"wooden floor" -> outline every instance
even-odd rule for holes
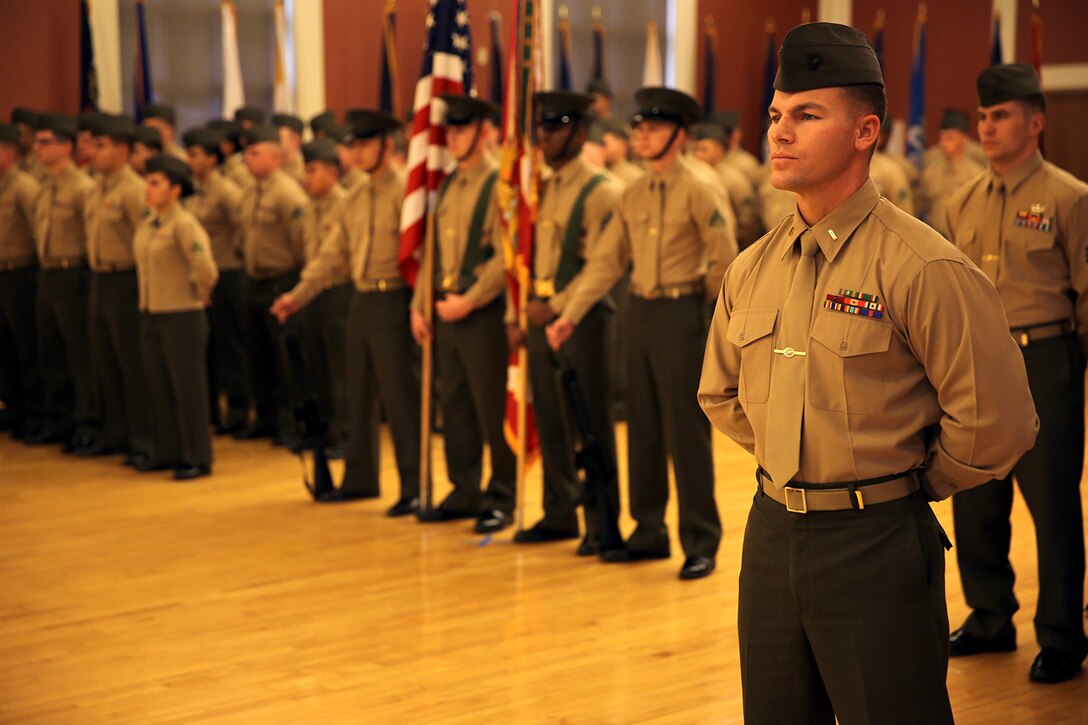
[[[382,501],[327,507],[309,502],[295,458],[266,444],[216,440],[215,476],[197,483],[177,484],[165,474],[137,474],[121,467],[116,459],[80,460],[3,439],[0,450],[0,723],[194,722],[540,723],[721,723],[741,721],[736,622],[740,538],[752,488],[750,458],[724,438],[716,437],[718,492],[725,533],[717,573],[706,581],[682,582],[675,577],[683,558],[675,541],[672,561],[613,567],[574,557],[572,542],[534,547],[513,546],[507,531],[488,541],[472,533],[468,522],[427,525],[382,516],[398,492],[387,482]],[[1088,723],[1088,675],[1059,686],[1032,685],[1026,673],[1037,650],[1032,635],[1036,574],[1032,525],[1019,498],[1014,513],[1014,561],[1018,574],[1020,648],[1016,653],[953,660],[948,674],[952,701],[960,723]],[[953,556],[948,557],[949,614],[955,627],[966,615]],[[539,516],[539,469],[530,480],[528,522]],[[384,481],[394,482],[386,439]],[[951,530],[949,503],[936,507]]]

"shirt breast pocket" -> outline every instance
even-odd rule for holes
[[[1009,244],[1023,250],[1028,254],[1048,251],[1054,247],[1056,239],[1055,231],[1042,231],[1033,229],[1014,227],[1007,232],[1007,239]]]
[[[256,216],[257,222],[260,226],[268,227],[275,226],[279,221],[279,216],[274,208],[262,207],[257,210]]]
[[[808,403],[818,409],[855,414],[872,414],[883,410],[886,400],[884,381],[885,357],[890,345],[893,325],[866,317],[837,312],[820,312],[817,316],[810,335],[814,344],[810,345],[806,386]]]
[[[734,312],[730,320],[727,336],[727,340],[740,349],[741,361],[738,385],[738,397],[741,402],[758,404],[767,402],[769,396],[771,361],[773,354],[773,334],[779,309],[749,309]]]

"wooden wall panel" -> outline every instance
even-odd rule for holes
[[[0,120],[7,121],[13,107],[25,106],[39,110],[53,110],[74,113],[79,111],[79,0],[34,0],[34,2],[0,2],[0,44],[3,60],[0,64]]]

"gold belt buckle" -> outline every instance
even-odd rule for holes
[[[383,279],[379,279],[377,283],[377,288],[379,292],[385,292],[387,289],[387,280]]]
[[[457,289],[457,282],[458,278],[457,275],[449,274],[443,277],[441,284],[442,291],[447,292],[455,292]]]
[[[1028,331],[1025,330],[1020,333],[1020,337],[1019,342],[1021,347],[1027,347],[1030,342],[1030,337]]]
[[[788,511],[793,513],[808,514],[807,501],[805,489],[790,487],[783,487],[785,498],[785,505]],[[800,505],[799,507],[794,503],[797,499],[799,496]],[[791,502],[791,494],[792,494],[794,502]]]

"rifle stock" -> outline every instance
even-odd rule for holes
[[[303,469],[303,483],[314,499],[335,488],[329,467],[324,442],[325,435],[328,429],[328,423],[321,411],[312,380],[306,367],[298,334],[297,323],[292,318],[284,326],[284,339],[289,365],[295,385],[296,397],[293,412],[303,444],[297,452]],[[311,451],[313,460],[312,479],[309,473],[304,454],[307,449]]]
[[[608,493],[619,476],[613,454],[605,449],[593,432],[589,414],[576,372],[566,355],[558,355],[558,373],[557,373],[564,396],[568,433],[574,437],[575,463],[583,481],[583,489],[576,503],[596,502],[599,521],[600,551],[604,552],[624,548],[624,543],[618,523],[618,514],[615,503]]]

